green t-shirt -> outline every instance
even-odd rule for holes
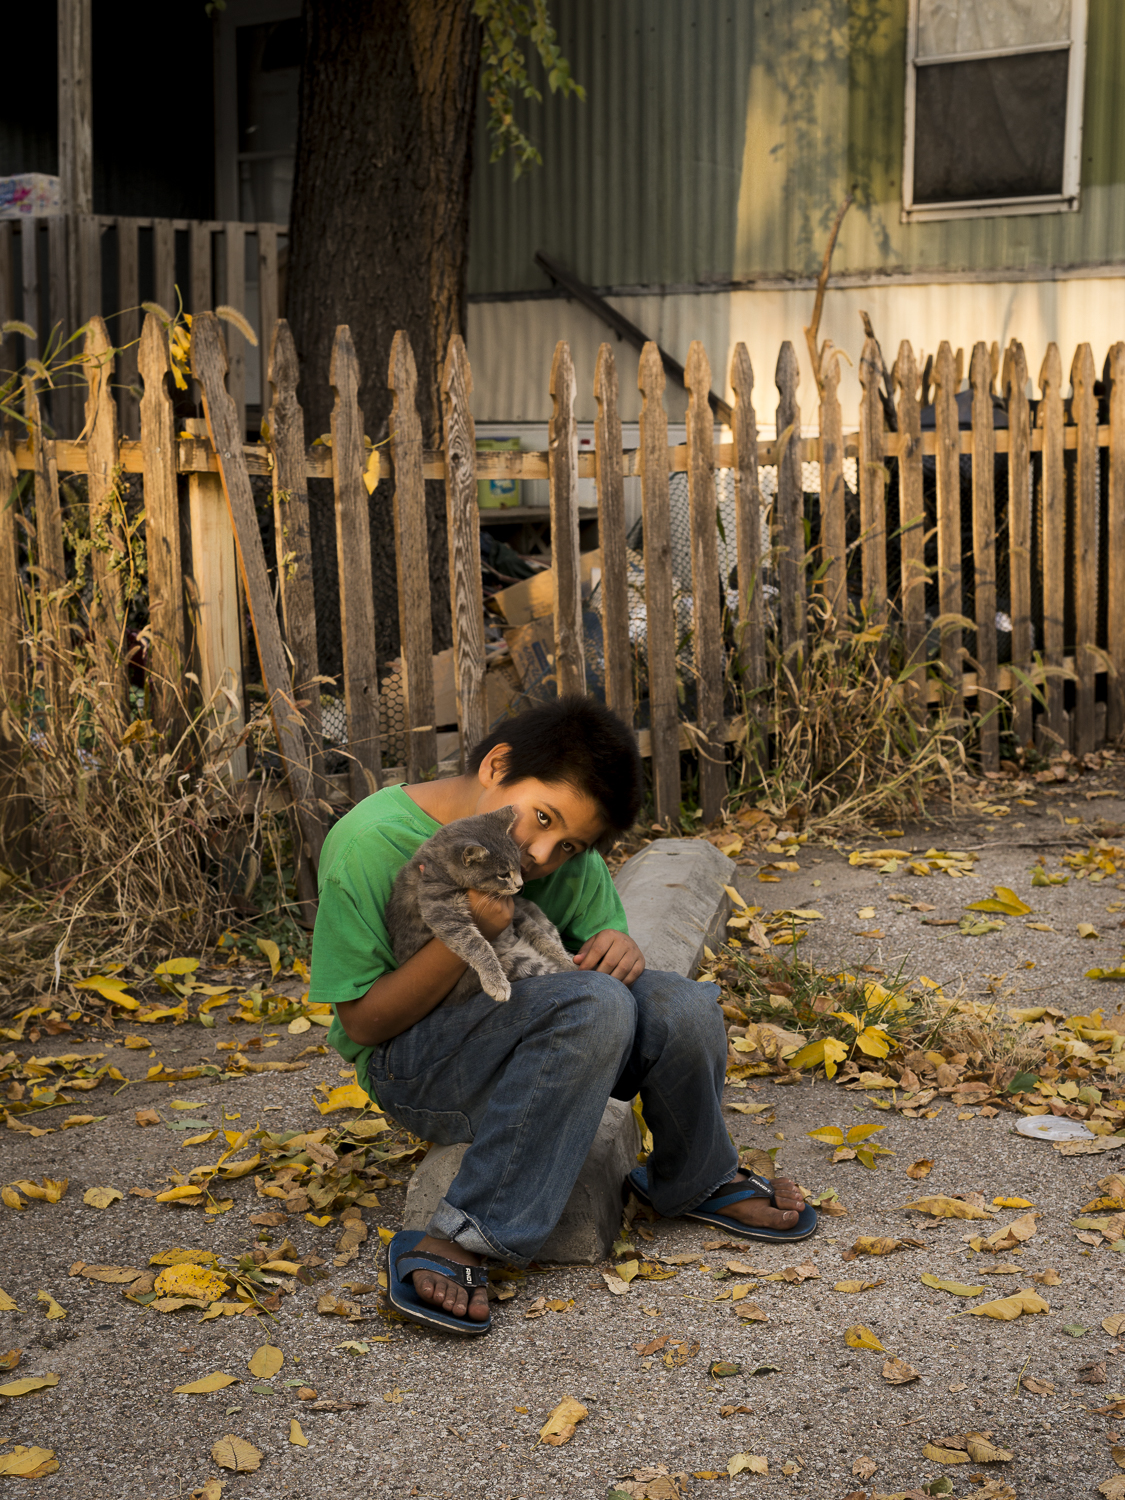
[[[314,928],[310,1002],[335,1005],[362,997],[379,977],[397,967],[383,917],[398,871],[441,826],[418,806],[400,786],[392,786],[366,797],[330,830],[323,847],[319,869],[319,904]],[[549,876],[528,882],[521,893],[534,902],[558,928],[568,949],[575,952],[585,941],[606,928],[627,932],[626,915],[604,860],[595,850],[588,850],[569,859]],[[326,1040],[346,1059],[355,1063],[357,1080],[365,1087],[371,1048],[349,1039],[335,1011]]]

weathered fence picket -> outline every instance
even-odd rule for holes
[[[896,419],[900,443],[898,456],[901,565],[901,589],[905,667],[911,668],[910,687],[919,720],[924,719],[927,711],[925,653],[925,517],[921,431],[921,409],[917,366],[911,343],[903,340],[892,373],[892,383],[897,390]]]
[[[961,628],[953,621],[961,616],[962,600],[961,574],[960,440],[956,394],[960,380],[949,343],[942,340],[933,368],[936,451],[937,543],[940,617],[945,617],[941,629],[941,655],[947,704],[952,721],[960,720],[963,713]]]
[[[575,413],[576,381],[569,344],[560,340],[556,346],[549,385],[553,408],[549,429],[549,469],[555,647],[555,673],[559,695],[585,692],[586,687],[578,525],[578,445]]]
[[[1008,510],[1010,614],[1011,622],[1011,663],[1013,670],[1027,677],[1032,667],[1033,635],[1031,581],[1032,545],[1030,408],[1027,393],[1028,373],[1024,347],[1013,338],[1005,354],[1001,386],[1008,410]],[[1030,743],[1033,727],[1031,690],[1014,676],[1010,695],[1013,733],[1020,744]]]
[[[629,629],[622,428],[618,408],[619,389],[615,362],[609,343],[600,344],[595,370],[594,391],[597,410],[595,429],[599,538],[602,556],[603,642],[606,702],[631,727],[634,720],[634,691]]]
[[[775,517],[781,646],[791,672],[798,677],[807,646],[807,619],[804,514],[800,449],[800,412],[797,400],[799,377],[798,361],[792,343],[787,340],[782,344],[775,372],[779,401],[776,411],[777,453],[777,488],[775,502]]]
[[[1064,456],[1064,420],[1061,359],[1056,344],[1050,343],[1039,376],[1041,399],[1037,415],[1042,438],[1042,474],[1039,506],[1044,630],[1043,660],[1050,673],[1046,687],[1047,709],[1044,726],[1055,748],[1068,746],[1067,719],[1064,704],[1063,674],[1064,670],[1066,550],[1066,502]]]
[[[828,343],[820,353],[821,364],[818,382],[820,402],[820,560],[823,571],[821,589],[832,612],[839,620],[847,616],[847,558],[843,420],[838,394],[840,375],[840,352]]]
[[[723,741],[726,665],[723,652],[714,473],[714,416],[710,402],[711,368],[701,341],[691,342],[685,372],[685,383],[690,395],[687,418],[688,473],[692,569],[694,663],[696,680],[699,770],[699,804],[706,822],[718,816],[728,789]]]
[[[125,612],[120,573],[113,564],[125,551],[117,510],[116,474],[118,459],[117,409],[110,390],[116,362],[105,323],[99,316],[89,322],[85,345],[88,392],[86,414],[90,535],[96,541],[91,553],[93,589],[91,620],[99,671],[104,681],[113,681],[116,699],[123,704],[127,689],[125,649]]]
[[[1110,348],[1105,362],[1103,378],[1107,393],[1109,422],[1108,443],[1108,462],[1105,534],[1108,540],[1107,644],[1114,670],[1108,674],[1107,715],[1107,735],[1113,741],[1125,730],[1125,547],[1119,543],[1125,536],[1125,342],[1119,340]]]
[[[400,330],[393,339],[387,382],[394,396],[390,424],[390,444],[394,465],[393,513],[402,651],[402,683],[406,720],[406,773],[408,781],[417,781],[438,762],[435,724],[431,608],[425,490],[422,468],[422,431],[417,406],[417,369],[408,336]]]
[[[473,389],[471,369],[462,336],[456,334],[450,341],[443,374],[443,402],[447,516],[455,682],[462,770],[470,750],[485,736],[488,727],[483,620],[483,592],[480,566],[479,510],[477,500],[475,427],[469,401]]]
[[[650,732],[656,817],[661,824],[678,817],[681,793],[676,668],[677,623],[674,605],[671,546],[669,474],[667,463],[667,418],[663,403],[665,377],[660,348],[651,340],[644,345],[639,363],[638,386],[643,400],[639,425],[643,518],[646,630],[646,665],[650,712]]]
[[[1098,501],[1097,400],[1094,393],[1095,369],[1091,346],[1083,342],[1076,351],[1071,370],[1072,393],[1071,416],[1077,430],[1074,495],[1074,591],[1076,626],[1075,659],[1076,681],[1074,747],[1077,754],[1089,754],[1095,747],[1095,674],[1098,669],[1097,630],[1098,578]]]
[[[869,336],[864,343],[859,375],[863,393],[860,408],[860,434],[858,464],[858,484],[860,504],[860,543],[863,587],[862,606],[873,623],[885,623],[887,585],[885,499],[886,471],[884,463],[884,411],[881,397],[882,359],[876,341]]]
[[[69,714],[70,706],[65,687],[61,658],[69,645],[69,612],[63,596],[67,578],[55,443],[44,436],[38,395],[33,381],[24,382],[24,412],[31,434],[34,481],[36,585],[44,601],[42,627],[47,647],[44,660],[45,695],[57,722],[64,722]]]
[[[756,697],[766,681],[765,631],[761,582],[761,507],[756,420],[752,399],[754,376],[746,345],[741,341],[735,346],[731,367],[731,385],[736,397],[732,421],[734,444],[733,462],[736,506],[736,542],[738,585],[738,610],[736,638],[744,699],[760,733],[763,712]]]
[[[330,365],[330,381],[335,393],[331,427],[343,667],[351,797],[356,801],[381,786],[379,704],[368,496],[363,480],[365,459],[362,415],[358,405],[359,371],[350,330],[342,324],[336,330]]]
[[[996,624],[995,514],[995,447],[992,402],[992,371],[989,347],[981,340],[975,344],[970,364],[970,381],[972,393],[972,500],[977,679],[977,710],[980,721],[980,751],[982,768],[995,771],[999,767],[998,676],[998,654]]]

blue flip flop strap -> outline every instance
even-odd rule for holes
[[[399,1257],[395,1263],[396,1275],[401,1279],[419,1270],[431,1271],[470,1290],[488,1286],[488,1268],[464,1265],[434,1254],[407,1253]]]
[[[766,1198],[773,1201],[773,1187],[769,1181],[754,1174],[749,1174],[746,1180],[738,1186],[713,1195],[697,1208],[719,1213],[734,1203],[754,1199]]]

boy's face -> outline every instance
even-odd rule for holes
[[[479,814],[512,804],[517,810],[517,820],[511,832],[521,851],[521,869],[525,880],[542,878],[560,867],[568,858],[593,846],[605,831],[605,823],[595,800],[565,783],[548,783],[529,778],[506,785],[501,784],[505,746],[498,746],[485,757],[477,774],[481,789],[475,809]]]

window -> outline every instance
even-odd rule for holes
[[[1078,207],[1085,42],[1086,0],[910,0],[907,46],[903,219],[908,221],[1065,211]]]
[[[215,28],[216,200],[217,218],[285,224],[288,220],[295,156],[299,81],[303,35],[300,0],[229,0],[217,14]]]

